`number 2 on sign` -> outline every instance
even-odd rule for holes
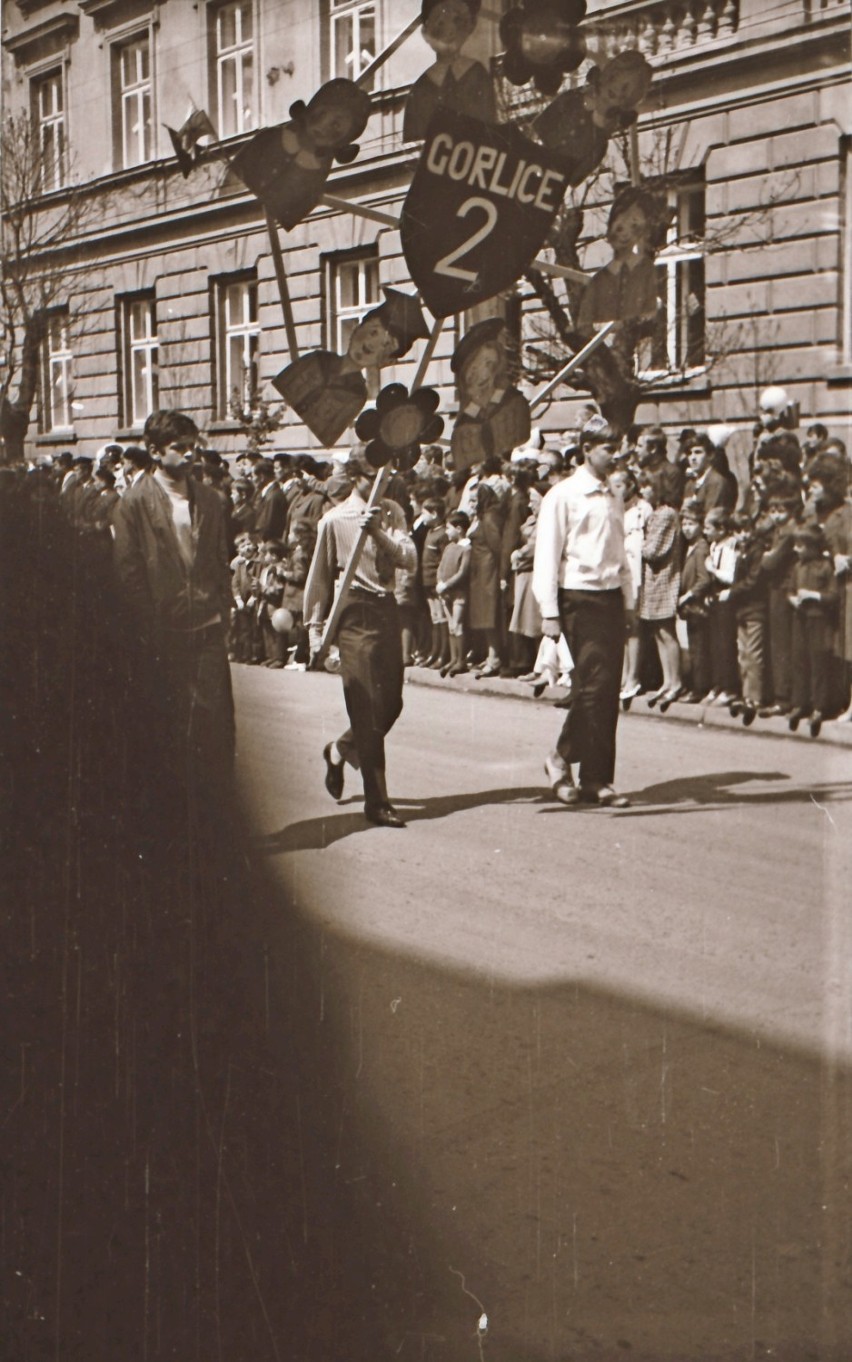
[[[456,262],[469,253],[490,235],[498,221],[498,211],[492,202],[476,195],[464,201],[457,210],[456,217],[465,218],[473,209],[482,209],[486,215],[486,221],[473,234],[438,261],[434,267],[434,272],[442,275],[472,283],[478,281],[479,273],[463,268],[457,267]]]

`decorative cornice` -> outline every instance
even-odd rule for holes
[[[79,7],[83,14],[93,19],[98,30],[113,27],[139,18],[146,14],[153,15],[157,7],[157,0],[137,0],[129,5],[128,0],[78,0]]]
[[[4,46],[14,57],[17,65],[29,65],[46,57],[59,54],[62,48],[76,38],[79,32],[79,15],[65,12],[47,19],[36,25],[6,39]]]

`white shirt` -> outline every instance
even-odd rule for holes
[[[539,512],[532,586],[543,618],[559,618],[558,594],[559,588],[592,591],[622,590],[626,606],[632,610],[635,600],[634,585],[625,549],[624,513],[621,499],[582,465],[572,476],[557,483],[543,498]]]

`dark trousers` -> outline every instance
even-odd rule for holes
[[[800,606],[794,613],[792,632],[792,706],[807,712],[815,711],[826,712],[830,707],[833,664],[832,641],[833,632],[830,621],[824,614],[815,612],[805,614]]]
[[[562,589],[559,593],[561,627],[570,650],[573,663],[571,707],[557,743],[557,750],[566,763],[579,762],[581,785],[610,785],[614,777],[617,723],[625,634],[624,598],[621,590],[600,592]]]
[[[687,616],[687,631],[690,668],[691,690],[703,697],[711,690],[711,669],[708,619],[706,615]]]
[[[227,779],[233,767],[235,743],[235,724],[230,672],[224,626],[217,624],[195,632],[164,631],[157,652],[155,679],[169,756],[177,773],[201,782],[207,789],[218,779]]]
[[[739,693],[740,685],[737,655],[737,635],[735,610],[730,602],[713,601],[709,608],[708,625],[710,649],[712,690],[735,695]]]
[[[404,675],[398,609],[393,597],[371,597],[354,591],[342,613],[336,640],[339,649],[345,702],[351,726],[338,740],[338,747],[345,760],[362,772],[366,806],[375,807],[387,802],[384,739],[401,713]]]
[[[794,611],[788,599],[788,590],[772,587],[769,592],[768,615],[768,627],[772,699],[777,704],[787,707],[791,704],[792,690],[792,628]]]

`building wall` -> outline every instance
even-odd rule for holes
[[[803,420],[822,418],[838,433],[848,435],[852,357],[843,343],[845,292],[842,263],[850,226],[843,209],[843,166],[851,131],[848,8],[835,0],[790,0],[767,7],[758,0],[710,0],[699,19],[687,19],[682,5],[654,2],[589,5],[598,24],[590,40],[601,58],[622,46],[642,45],[656,69],[655,85],[640,123],[640,151],[649,159],[666,138],[679,170],[704,170],[709,250],[706,262],[707,332],[722,355],[706,371],[650,388],[637,417],[676,426],[726,419],[748,431],[760,387],[782,382],[799,402]],[[74,436],[95,445],[128,428],[119,422],[116,297],[144,289],[156,290],[161,405],[182,405],[196,413],[219,448],[236,449],[240,438],[232,423],[217,421],[210,392],[214,342],[210,311],[211,280],[242,269],[257,270],[261,333],[260,388],[275,399],[268,382],[289,360],[269,240],[256,201],[215,162],[181,178],[163,124],[180,125],[192,104],[212,108],[207,33],[210,4],[165,0],[155,6],[140,0],[11,0],[4,8],[3,78],[6,112],[27,106],[31,78],[60,60],[66,73],[67,124],[76,177],[87,186],[98,215],[68,252],[68,293],[73,312],[81,314],[74,348]],[[309,0],[252,0],[255,31],[255,126],[284,121],[294,98],[308,99],[329,74],[326,7]],[[432,57],[416,32],[382,70],[358,160],[334,172],[328,190],[398,214],[419,152],[400,143],[404,90]],[[282,239],[301,350],[329,343],[320,259],[329,253],[376,246],[382,284],[406,285],[407,273],[395,229],[321,208]],[[155,52],[154,160],[130,170],[115,169],[111,100],[112,43],[149,22]],[[429,374],[450,413],[455,400],[448,367],[459,326],[446,323]],[[560,431],[572,424],[585,397],[563,387],[540,419],[546,431]],[[381,0],[380,46],[419,12],[416,0]],[[276,444],[286,449],[316,449],[315,440],[289,412]],[[470,52],[488,62],[499,48],[494,21],[482,18]],[[420,344],[381,380],[410,382],[423,348]],[[31,442],[64,446],[73,432],[38,432],[33,423]],[[536,308],[528,298],[523,307],[530,334]],[[598,246],[590,239],[585,265],[592,269]]]

